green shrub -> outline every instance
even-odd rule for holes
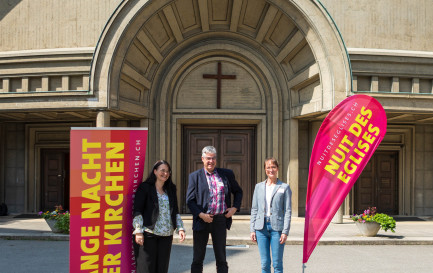
[[[56,220],[55,227],[61,231],[63,233],[68,233],[69,235],[70,227],[70,213],[67,211],[63,211],[63,209],[61,205],[57,206],[55,206],[55,210],[50,212],[50,211],[43,212],[41,211],[39,212],[39,216],[45,219],[49,219]]]
[[[361,223],[370,222],[376,222],[381,225],[380,226],[382,230],[386,231],[390,230],[393,232],[395,232],[396,225],[396,221],[392,217],[387,215],[388,214],[380,213],[376,213],[376,207],[369,207],[368,209],[364,210],[364,213],[359,215],[355,214],[352,216],[352,220],[356,222],[363,222]]]
[[[380,224],[382,230],[383,229],[385,231],[390,230],[393,232],[395,232],[396,225],[396,221],[392,218],[394,217],[388,216],[387,214],[379,213],[378,213],[373,216],[373,220],[378,223]]]
[[[62,231],[64,233],[68,233],[69,235],[70,221],[70,214],[69,212],[65,212],[67,213],[59,214],[59,216],[57,219],[57,223],[56,221],[55,227]]]

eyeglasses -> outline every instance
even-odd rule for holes
[[[171,172],[171,171],[163,169],[159,170],[159,172],[166,174],[170,174]]]
[[[216,157],[202,157],[207,161],[217,160],[216,159]]]

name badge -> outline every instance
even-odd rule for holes
[[[277,192],[280,193],[284,193],[284,189],[282,188],[280,188],[280,190],[279,188]]]

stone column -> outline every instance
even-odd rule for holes
[[[370,90],[375,92],[379,91],[379,81],[377,76],[373,76],[372,78],[371,76],[371,85]]]
[[[337,211],[332,220],[333,224],[334,223],[342,224],[343,222],[344,206],[344,201]]]
[[[392,79],[392,83],[391,92],[398,93],[399,91],[399,78],[397,77],[393,77]]]
[[[110,127],[110,115],[108,111],[100,110],[97,114],[96,127]]]
[[[299,204],[300,200],[299,196],[300,192],[299,181],[299,157],[298,153],[299,137],[298,128],[299,122],[295,119],[291,119],[289,122],[289,132],[290,136],[289,145],[289,161],[287,175],[287,182],[290,186],[292,191],[292,216],[299,216]]]
[[[11,92],[10,91],[10,80],[9,78],[5,78],[2,80],[2,84],[3,88],[0,91],[0,92],[5,93]]]
[[[146,178],[149,172],[149,169],[152,168],[155,159],[154,157],[150,157],[149,152],[149,147],[147,147],[146,150],[145,160],[143,176],[143,180]],[[147,118],[145,119],[140,119],[140,127],[149,129],[149,119]],[[149,145],[149,141],[150,135],[148,131],[148,137],[147,146]],[[175,164],[170,164],[173,165]]]
[[[418,78],[413,78],[412,81],[412,93],[419,93],[420,91],[420,79]]]
[[[147,119],[140,119],[140,127],[147,127],[148,129],[149,125],[149,120]]]

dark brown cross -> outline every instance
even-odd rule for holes
[[[203,74],[203,78],[208,79],[216,79],[217,81],[217,109],[220,109],[221,107],[221,80],[224,79],[236,79],[236,75],[223,75],[221,70],[221,62],[218,62],[218,71],[216,75],[214,74]]]

